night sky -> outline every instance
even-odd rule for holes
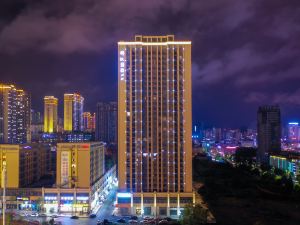
[[[117,41],[122,40],[133,40],[135,34],[150,35],[158,35],[175,34],[176,40],[192,40],[193,86],[193,121],[219,127],[239,127],[243,125],[253,127],[256,123],[256,111],[259,104],[280,104],[284,122],[300,119],[300,0],[148,0],[46,0],[42,1],[0,0],[0,82],[14,83],[32,94],[32,109],[43,111],[43,95],[53,95],[59,98],[60,109],[59,113],[62,117],[63,92],[80,92],[85,98],[85,111],[95,111],[96,101],[117,100]]]

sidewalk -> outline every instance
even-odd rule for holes
[[[51,214],[49,213],[44,213],[48,216],[46,217],[52,217],[50,216],[57,215],[59,217],[70,217],[74,215],[75,215],[75,214],[69,213],[60,213],[62,214],[56,213]],[[77,216],[80,218],[88,218],[89,216],[90,215],[84,214],[85,215],[80,215],[76,214],[76,217]]]
[[[95,206],[91,213],[93,214],[97,214],[100,209],[103,205],[99,204],[100,205]]]

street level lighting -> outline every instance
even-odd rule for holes
[[[3,225],[5,225],[5,219],[6,203],[6,157],[5,154],[2,158],[2,175],[3,197]]]

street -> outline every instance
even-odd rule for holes
[[[70,216],[61,216],[57,218],[54,218],[55,222],[59,224],[59,222],[63,225],[96,225],[98,220],[102,222],[105,218],[106,219],[110,222],[117,223],[117,220],[122,219],[123,219],[128,223],[131,218],[130,216],[119,216],[113,215],[113,212],[115,208],[114,206],[114,202],[116,198],[116,193],[117,189],[115,186],[109,193],[106,198],[102,205],[99,209],[96,215],[96,218],[79,217],[78,219],[71,219]],[[52,217],[40,217],[28,216],[24,218],[25,220],[34,221],[38,221],[41,223],[45,221],[49,221]],[[141,219],[140,217],[139,220]]]
[[[107,219],[110,221],[116,222],[120,217],[112,216],[112,213],[114,209],[113,205],[116,197],[116,188],[113,188],[108,195],[106,199],[103,203],[103,204],[97,213],[97,217],[95,218],[86,218],[72,219],[69,217],[63,216],[65,217],[59,217],[54,220],[58,222],[60,222],[64,225],[96,225],[97,221],[99,220],[103,221],[103,219]],[[50,217],[45,218],[35,217],[31,217],[29,216],[25,219],[32,221],[37,221],[42,222],[46,220],[49,221]]]
[[[97,213],[97,217],[92,219],[91,218],[87,218],[71,219],[68,217],[60,217],[56,219],[55,220],[55,221],[59,221],[64,225],[96,225],[97,221],[100,220],[107,219],[110,221],[115,221],[119,218],[115,217],[115,219],[112,215],[113,209],[114,211],[114,206],[113,206],[116,196],[116,189],[113,189],[109,194],[101,207]]]

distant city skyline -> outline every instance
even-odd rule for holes
[[[194,111],[192,117],[194,122],[192,123],[193,127],[195,126],[199,127],[203,126],[204,129],[215,128],[225,128],[236,129],[243,128],[256,129],[256,111],[258,107],[263,105],[258,105],[256,108],[254,107],[248,110],[254,111],[253,120],[249,120],[249,123],[239,124],[235,123],[226,125],[217,123],[218,119],[205,121],[204,118],[199,120],[194,119],[195,116],[198,119]],[[300,123],[300,111],[293,116],[287,116],[286,114],[285,108],[278,104],[281,110],[282,127],[287,128],[289,123],[296,122]],[[57,104],[58,112],[58,118],[63,120],[64,116],[64,100],[63,100],[65,92],[61,95],[63,96],[58,96],[58,106]],[[38,104],[37,103],[38,107],[34,107],[31,100],[31,110],[32,110],[43,115],[44,113],[44,97],[40,96]],[[87,112],[89,108],[94,113],[97,109],[97,103],[102,101],[98,101],[95,105],[86,106],[85,103],[83,110]],[[1,83],[7,85],[13,85],[19,88],[23,88],[23,87],[14,83]],[[84,100],[89,102],[89,98],[94,98],[91,96],[86,96]],[[27,90],[28,96],[32,96],[32,90]],[[112,101],[103,101],[106,102],[114,102]],[[197,104],[193,102],[193,106]]]
[[[225,124],[216,122],[221,118],[217,117],[210,120],[205,120],[202,118],[197,117],[195,110],[193,110],[194,106],[198,104],[193,102],[192,108],[193,112],[192,119],[193,117],[193,126],[199,126],[203,125],[204,128],[241,128],[245,127],[247,128],[256,129],[256,112],[257,108],[262,105],[253,106],[253,108],[249,108],[249,111],[253,112],[251,118],[248,122],[242,123],[229,123]],[[282,125],[287,126],[291,122],[300,122],[300,108],[293,116],[287,115],[286,108],[280,105],[277,105],[281,108]],[[85,99],[84,111],[89,111],[89,110],[93,112],[97,110],[97,102],[117,102],[117,97],[114,101],[107,100],[109,101],[96,101],[95,105],[86,105],[86,102],[90,102],[90,98],[94,98],[91,96],[86,96]],[[62,96],[58,96],[58,117],[63,119],[64,115],[64,106],[63,97],[65,92],[64,90]],[[43,114],[43,97],[41,97],[36,107],[34,105],[31,101],[31,109]],[[23,88],[15,83],[9,83],[17,86]],[[32,95],[30,90],[28,90],[29,95]],[[261,104],[264,105],[269,105],[267,104]],[[80,93],[82,92],[77,91]]]

